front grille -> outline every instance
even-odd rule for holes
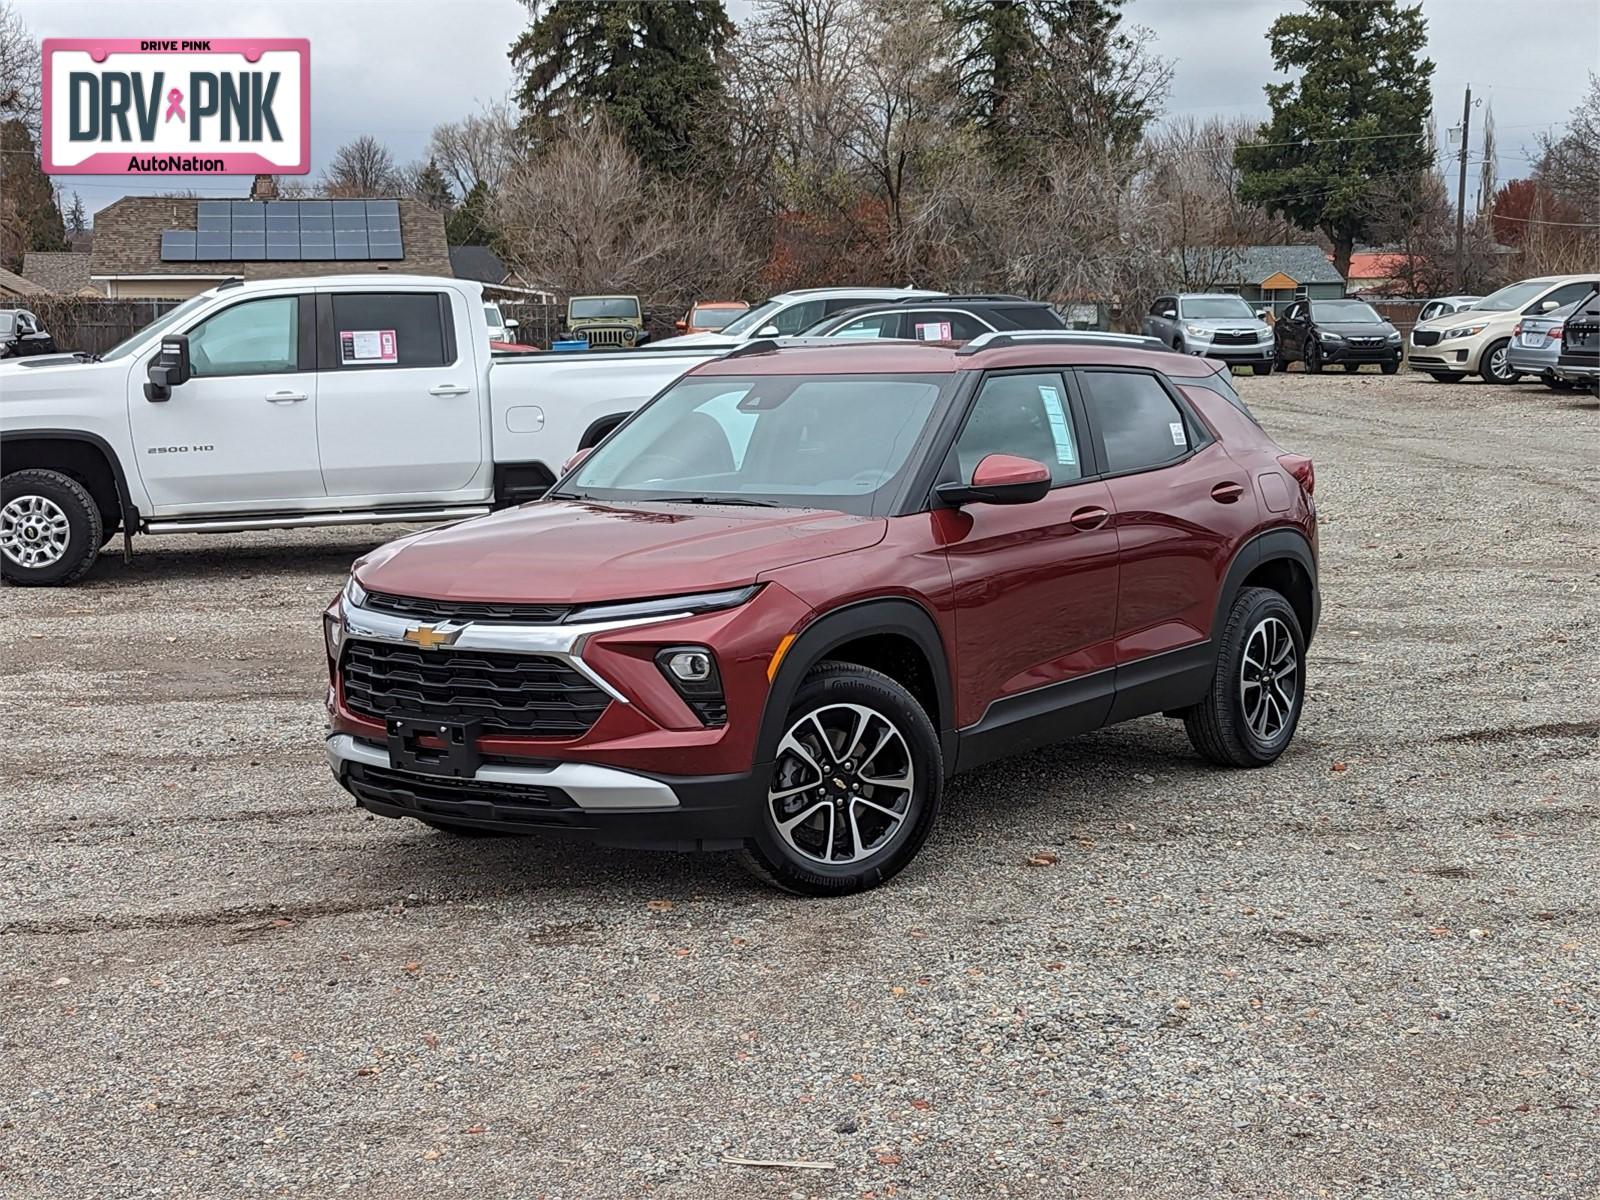
[[[1351,344],[1364,347],[1375,347],[1384,345],[1386,339],[1379,337],[1355,337],[1350,339]]]
[[[364,608],[425,621],[471,621],[485,623],[546,625],[560,623],[571,611],[568,605],[505,603],[446,600],[368,592],[363,603]]]
[[[590,347],[624,347],[631,346],[634,340],[631,329],[619,327],[614,328],[595,328],[586,331],[586,337]]]
[[[547,656],[446,649],[432,650],[351,640],[343,655],[341,674],[346,703],[354,713],[376,720],[398,719],[453,723],[479,722],[483,732],[566,738],[581,736],[593,726],[610,701],[605,692],[564,662]]]
[[[477,780],[429,776],[353,763],[345,777],[345,784],[362,803],[392,806],[418,817],[518,824],[549,822],[562,814],[580,811],[563,789],[533,785],[483,782]]]
[[[1249,332],[1218,331],[1213,336],[1213,345],[1220,346],[1253,346],[1257,344],[1257,337],[1255,333]]]
[[[1431,346],[1437,344],[1441,339],[1441,332],[1436,330],[1414,330],[1412,336],[1413,344],[1419,346]]]

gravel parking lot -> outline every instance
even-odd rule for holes
[[[0,876],[0,1193],[9,1197],[290,1195],[631,1197],[1596,1196],[1600,1185],[1600,434],[1600,409],[1546,389],[1297,373],[1237,381],[1278,441],[1317,460],[1325,608],[1299,738],[1275,769],[1236,774],[1203,767],[1176,722],[1146,719],[957,780],[942,824],[916,863],[889,887],[845,901],[801,901],[766,891],[725,858],[633,854],[533,841],[464,841],[358,813],[329,777],[322,752],[320,611],[355,556],[394,530],[143,540],[131,567],[112,554],[75,590],[1,592],[7,832]],[[831,1164],[817,1168],[736,1166],[728,1157]]]

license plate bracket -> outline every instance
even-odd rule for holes
[[[474,777],[483,760],[476,746],[482,725],[478,722],[450,723],[392,718],[386,721],[387,744],[392,767],[417,773],[469,779]]]

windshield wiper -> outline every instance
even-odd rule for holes
[[[668,495],[664,496],[625,497],[628,501],[640,503],[677,503],[701,505],[723,505],[746,506],[775,508],[781,506],[775,502],[747,497],[727,496],[691,496]]]

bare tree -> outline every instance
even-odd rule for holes
[[[391,152],[372,135],[362,135],[339,146],[323,174],[322,189],[326,195],[336,198],[356,198],[394,195],[400,188],[401,181]]]
[[[496,219],[505,256],[530,284],[563,294],[604,293],[637,294],[660,313],[680,312],[693,300],[709,294],[740,294],[753,284],[759,264],[743,240],[736,216],[729,208],[680,181],[670,183],[651,176],[615,132],[602,119],[566,125],[540,156],[517,167],[506,177],[496,198]]]
[[[480,180],[492,192],[498,191],[507,174],[522,156],[521,139],[514,114],[505,100],[485,104],[480,112],[435,127],[430,137],[429,154],[444,173],[457,195],[465,197]]]
[[[1571,205],[1583,214],[1582,221],[1600,224],[1600,74],[1590,72],[1589,89],[1583,101],[1573,109],[1567,132],[1559,137],[1547,133],[1541,139],[1541,154],[1534,177],[1559,200]]]
[[[36,140],[39,133],[41,94],[41,69],[39,44],[8,0],[0,0],[0,121],[23,120]]]

